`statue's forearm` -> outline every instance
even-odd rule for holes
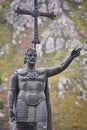
[[[60,73],[66,69],[72,61],[73,59],[72,55],[71,57],[70,55],[60,66],[49,68],[47,70],[47,77],[50,77]]]
[[[12,108],[13,109],[14,100],[15,96],[14,98],[14,92],[10,90],[9,89],[8,98],[8,108]]]
[[[72,62],[73,58],[74,57],[70,56],[60,65],[61,71],[63,71],[68,67],[71,62]]]

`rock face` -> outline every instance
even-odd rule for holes
[[[41,35],[42,37],[42,48],[44,43],[45,45],[46,53],[52,52],[56,50],[60,49],[66,46],[67,45],[68,47],[72,45],[70,44],[73,43],[73,46],[81,44],[80,40],[80,36],[79,36],[77,27],[74,24],[72,20],[65,15],[64,11],[69,11],[71,10],[67,2],[63,0],[64,1],[53,0],[55,1],[50,0],[49,3],[49,12],[54,11],[54,12],[57,16],[60,15],[61,15],[59,19],[59,17],[55,20],[50,23],[45,30],[44,29]],[[21,15],[17,16],[15,13],[15,11],[17,8],[18,7],[23,8],[21,9],[33,10],[33,2],[31,2],[31,0],[22,1],[18,0],[14,0],[10,6],[10,9],[9,7],[6,19],[8,23],[13,25],[15,32],[13,36],[13,41],[12,39],[13,44],[16,44],[15,38],[19,35],[21,31],[25,30],[27,28],[33,28],[33,18],[31,16]],[[38,7],[40,11],[43,11],[43,9],[46,13],[46,7],[45,0],[42,1],[40,0],[38,2]],[[40,17],[39,20],[39,26],[40,24],[43,28],[48,19]],[[73,1],[72,2],[80,3],[83,1]],[[76,38],[78,42],[74,43],[74,42]],[[40,56],[42,54],[41,49],[41,50],[38,51],[41,52]]]
[[[19,27],[24,27],[22,26],[31,27],[32,23],[32,20],[29,15],[28,17],[26,16],[17,16],[17,13],[16,15],[15,10],[18,8],[16,7],[20,7],[19,6],[23,8],[24,6],[26,9],[30,7],[27,7],[27,5],[31,5],[32,8],[31,2],[27,0],[28,1],[20,3],[20,0],[16,0],[11,3],[13,4],[11,4],[7,14],[6,21],[7,19],[7,22],[13,25],[14,29],[17,29]]]
[[[60,19],[57,20],[53,22],[48,26],[47,30],[44,31],[41,36],[44,38],[42,39],[46,39],[46,49],[47,53],[51,51],[50,49],[52,48],[52,51],[58,50],[65,47],[65,46],[67,47],[71,47],[69,48],[74,47],[78,45],[81,45],[80,38],[79,34],[78,33],[77,28],[74,24],[72,20],[71,20],[64,14],[62,14],[60,18]],[[52,38],[51,43],[52,41],[52,47],[49,42],[49,40],[50,34],[51,36],[51,40]],[[49,43],[49,46],[48,44]]]

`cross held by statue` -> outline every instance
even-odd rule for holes
[[[38,9],[38,4],[37,0],[34,0],[34,10],[32,11],[20,9],[19,6],[15,12],[16,13],[18,14],[16,15],[21,15],[19,14],[24,15],[32,15],[30,16],[34,17],[34,37],[32,42],[34,45],[35,50],[36,48],[36,44],[40,44],[40,41],[38,37],[38,17],[40,16],[47,17],[53,20],[55,19],[53,18],[57,16],[53,13],[55,12],[48,13],[50,12],[40,12]]]

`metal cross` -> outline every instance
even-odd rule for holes
[[[55,12],[48,13],[50,12],[40,12],[38,9],[38,5],[37,0],[34,0],[34,10],[32,12],[28,10],[23,10],[18,7],[16,11],[14,11],[18,14],[17,15],[23,14],[26,15],[30,15],[34,17],[34,38],[32,42],[34,45],[35,50],[36,48],[36,44],[40,44],[40,40],[38,38],[38,17],[40,16],[47,17],[53,20],[55,19],[53,18],[57,16],[53,13]]]

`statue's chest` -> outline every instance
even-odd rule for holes
[[[28,73],[24,76],[19,75],[18,78],[18,85],[20,90],[29,91],[40,91],[38,92],[43,91],[44,91],[46,81],[46,77],[45,73],[37,74],[39,73]]]

